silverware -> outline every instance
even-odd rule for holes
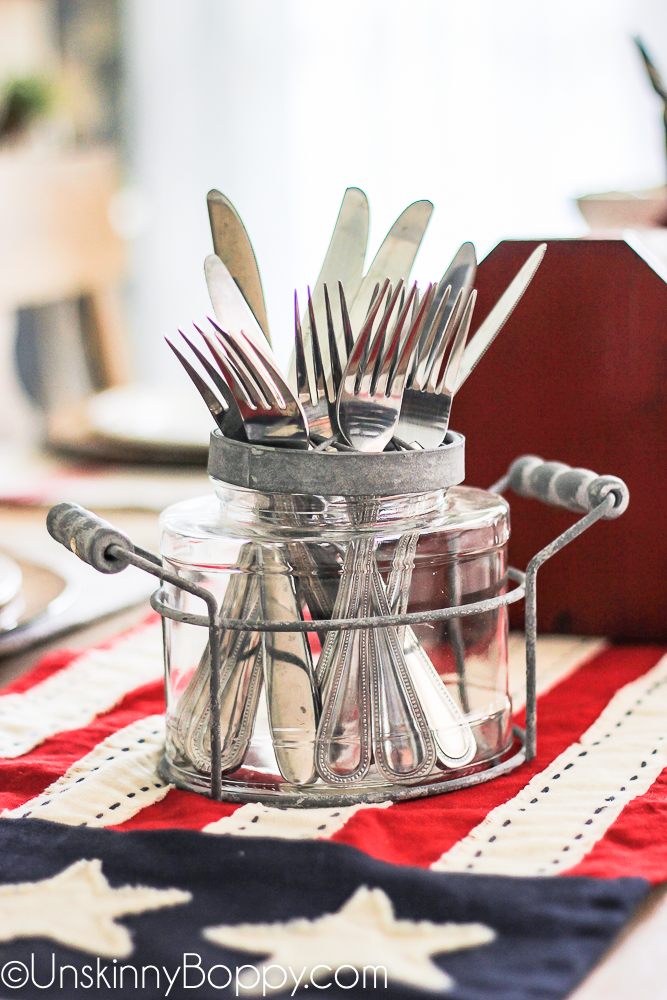
[[[234,771],[243,760],[252,734],[263,677],[263,650],[260,633],[224,631],[221,636],[220,655],[221,670],[219,707],[222,739],[222,771]],[[210,771],[210,652],[208,644],[176,708],[175,729],[181,751],[203,772]],[[167,342],[202,395],[223,433],[246,438],[242,416],[235,397],[225,382],[193,342],[179,331],[200,362],[225,401],[227,408],[221,416],[217,409],[223,405],[189,362],[171,342]],[[221,609],[221,617],[259,618],[259,592],[258,575],[254,573],[255,551],[253,545],[243,545],[234,572],[230,577]]]
[[[263,353],[261,357],[248,338],[242,333],[234,335],[228,333],[211,321],[219,338],[218,346],[208,337],[207,342],[220,369],[227,382],[239,408],[248,440],[264,444],[278,444],[284,447],[308,448],[308,429],[306,417],[300,404],[284,381],[279,371]]]
[[[343,284],[349,302],[353,302],[361,285],[367,246],[369,223],[369,210],[366,195],[359,188],[348,188],[345,193],[323,264],[312,293],[313,311],[316,322],[322,331],[326,322],[324,292],[324,285],[334,286],[337,281]],[[304,351],[307,356],[310,347],[311,329],[307,310],[302,317]],[[296,356],[293,352],[290,362],[288,380],[291,386],[296,386]],[[324,368],[327,373],[330,369],[330,357],[328,346],[324,344],[322,354]],[[341,330],[342,320],[340,326],[336,317],[336,328]],[[312,370],[308,373],[310,380],[314,374]]]
[[[413,781],[432,772],[436,761],[436,746],[414,678],[414,669],[410,668],[395,627],[390,626],[362,632],[362,642],[368,645],[370,661],[373,746],[377,770],[389,781]],[[372,615],[390,615],[383,582],[373,552],[369,568],[372,580]]]
[[[261,633],[223,630],[220,641],[220,689],[219,707],[222,742],[222,773],[236,770],[244,759],[253,730],[263,679],[263,638]],[[210,772],[211,762],[210,738],[211,728],[210,699],[210,650],[208,644],[177,706],[173,729],[182,753],[203,772]],[[223,618],[260,619],[260,589],[255,546],[246,543],[241,548],[234,572],[230,576],[220,612]]]
[[[437,349],[426,364],[418,365],[412,387],[404,392],[395,436],[410,447],[416,446],[428,450],[440,447],[446,436],[453,397],[456,390],[456,382],[467,339],[477,292],[472,291],[459,322],[459,310],[455,307],[450,314],[449,328],[445,327],[441,335],[442,344],[436,340],[434,345]],[[456,328],[452,346],[444,370],[440,375],[447,341]],[[462,299],[462,292],[459,292],[458,301]],[[428,354],[428,339],[425,346]]]
[[[263,673],[266,683],[268,713],[277,764],[285,780],[302,785],[314,779],[314,745],[319,705],[308,639],[303,633],[223,633],[221,644],[220,717],[223,737],[222,762],[224,772],[235,770],[243,761],[254,725]],[[275,382],[268,358],[261,359],[241,333],[235,338],[216,327],[219,341],[199,330],[229,384],[225,384],[231,407],[252,439],[273,441],[274,424],[286,420],[280,397],[290,395],[279,373]],[[262,616],[264,620],[301,620],[295,588],[281,553],[275,548],[252,544],[243,547],[234,573],[230,577],[220,616],[250,620]],[[183,751],[201,769],[210,768],[210,656],[208,645],[179,705],[177,730]],[[273,408],[274,414],[265,432],[248,413],[248,406]],[[216,385],[220,377],[195,345],[185,338]],[[176,349],[171,345],[191,376],[204,382]],[[298,545],[287,546],[292,555],[303,556]],[[311,588],[310,597],[328,596]],[[290,507],[294,498],[285,498]]]
[[[459,313],[464,309],[474,284],[477,268],[475,248],[472,243],[466,242],[460,247],[438,285],[432,307],[426,321],[418,350],[418,356],[427,366],[431,361],[436,348],[431,347],[431,357],[425,349],[427,338],[435,345],[450,322],[452,312],[458,309]],[[442,300],[448,298],[446,306],[442,309]],[[407,387],[411,387],[412,380],[409,376]]]
[[[455,391],[459,390],[504,325],[530,283],[543,258],[547,246],[544,242],[535,249],[467,344],[461,363]]]
[[[239,409],[226,383],[194,344],[190,342],[183,332],[179,331],[208,373],[224,402],[211,389],[191,364],[169,339],[165,338],[166,342],[178,359],[202,397],[221,432],[226,436],[234,439],[247,440],[244,426]]]
[[[445,766],[462,766],[474,756],[476,748],[471,732],[412,631],[385,628],[363,633],[358,642],[362,668],[357,677],[357,685],[371,682],[370,714],[376,765],[388,781],[413,780],[432,771],[436,753]],[[389,306],[369,348],[374,315],[369,315],[348,363],[339,399],[343,401],[347,380],[359,399],[365,378],[369,395],[380,384],[378,373],[392,367],[391,346],[382,354],[387,318],[391,311]],[[445,435],[452,390],[469,327],[475,297],[468,304],[443,375],[439,375],[442,356],[437,349],[434,357],[430,347],[439,348],[436,332],[444,340],[448,330],[439,323],[449,300],[446,292],[432,322],[433,336],[422,341],[424,352],[435,373],[433,390],[440,390],[448,399],[440,443]],[[330,677],[323,709],[318,760],[321,771],[331,780],[335,770],[324,746],[326,739],[334,739],[333,750],[339,750],[334,734],[347,726],[340,719],[351,711],[344,697],[339,662],[332,668],[324,656],[324,667]],[[378,615],[390,614],[389,605],[372,549],[367,553],[360,547],[351,546],[349,575],[354,578],[369,577],[373,595],[366,602]],[[405,361],[401,360],[394,370],[398,376],[408,370],[411,339],[414,346],[437,291],[433,286],[425,296],[404,342]],[[366,433],[377,431],[382,423],[382,414],[378,412],[366,426]],[[349,649],[339,643],[337,658],[344,658],[350,671]],[[395,337],[398,344],[405,315],[399,317]],[[376,410],[380,410],[384,399],[373,396]],[[457,312],[450,310],[451,328],[455,325]],[[408,299],[401,312],[406,315],[411,303]],[[327,656],[334,660],[334,648],[326,650]],[[424,367],[425,378],[431,378],[431,369]],[[348,438],[359,447],[352,433]],[[377,313],[381,297],[374,306]],[[339,772],[341,761],[335,758]],[[416,546],[418,535],[411,541]]]
[[[261,280],[255,255],[248,234],[238,213],[228,198],[216,189],[212,189],[207,196],[207,202],[215,255],[221,259],[234,279],[270,345],[269,328]]]
[[[318,773],[334,784],[362,780],[371,765],[371,747],[378,770],[389,781],[411,781],[432,771],[437,752],[395,629],[384,629],[328,633],[318,667],[323,703],[317,746]],[[390,285],[386,280],[373,305],[347,364],[339,392],[339,423],[350,442],[359,449],[360,439],[364,449],[380,451],[391,438],[398,413],[384,412],[398,403],[410,360],[436,289],[430,288],[408,331],[401,349],[401,335],[417,289],[413,289],[401,308],[385,351],[385,335],[402,291],[402,281],[387,300],[381,324],[371,339],[374,321]],[[334,614],[341,617],[389,614],[387,600],[374,556],[374,538],[363,537],[350,541],[345,556],[339,594]],[[373,500],[363,506],[360,527],[375,520],[377,503]],[[365,434],[361,425],[373,409],[373,422],[366,420]]]
[[[401,280],[406,283],[434,208],[431,202],[423,200],[412,204],[402,212],[386,236],[360,286],[358,293],[354,299],[346,292],[350,310],[351,328],[355,339],[364,325],[376,285],[386,279],[394,286]],[[338,335],[340,345],[342,333]]]
[[[264,672],[269,722],[278,768],[286,781],[303,785],[314,779],[314,748],[319,709],[319,701],[308,640],[304,633],[264,633]],[[307,448],[307,428],[303,412],[279,373],[273,371],[266,357],[261,358],[242,334],[233,336],[216,327],[222,350],[215,356],[224,374],[236,375],[245,392],[236,398],[249,440],[265,443],[276,443],[276,428],[289,435],[280,442]],[[260,597],[264,621],[301,620],[294,581],[288,570],[282,550],[275,546],[258,544],[254,546],[261,573]],[[246,395],[260,408],[262,397],[268,398],[271,415],[259,419],[245,408]],[[230,380],[230,389],[235,393],[235,384]],[[242,608],[242,617],[247,615],[247,609]]]
[[[405,337],[400,338],[415,294],[414,287],[400,312],[386,351],[384,341],[390,317],[401,292],[402,282],[398,285],[391,298],[377,332],[372,337],[374,320],[388,285],[387,281],[372,308],[349,357],[338,396],[337,411],[339,425],[346,438],[358,451],[381,452],[393,437],[399,417],[406,377],[429,308],[435,293],[435,286],[430,286]]]
[[[319,715],[319,700],[308,640],[303,632],[265,632],[264,636],[265,654],[264,662],[268,715],[273,747],[279,769],[285,780],[298,785],[306,784],[316,779],[315,760],[315,740]],[[277,546],[259,545],[258,550],[261,567],[261,601],[264,621],[299,621],[301,617],[293,581],[282,553]]]
[[[330,362],[329,379],[323,369],[322,350],[322,340],[319,334],[314,316],[311,316],[311,325],[313,353],[313,361],[317,380],[318,412],[311,414],[305,404],[304,408],[311,427],[320,420],[323,428],[328,427],[323,413],[326,399],[330,436],[317,443],[316,451],[327,449],[340,450],[354,450],[345,443],[338,424],[337,413],[337,399],[342,380],[341,349],[337,342],[328,286],[324,284],[324,293],[327,330],[327,343]],[[343,283],[338,282],[343,338],[342,345],[343,361],[346,365],[353,346],[353,342]],[[313,402],[306,384],[305,364],[299,362],[301,373],[297,377],[311,406]],[[296,353],[303,355],[303,349],[297,312]],[[311,432],[311,440],[318,441],[318,437]]]
[[[243,333],[257,351],[263,356],[273,356],[269,343],[234,279],[222,260],[215,255],[210,255],[205,259],[204,270],[208,289],[216,319],[223,329],[234,336]]]
[[[319,438],[332,439],[337,430],[335,411],[336,398],[326,381],[322,355],[321,344],[314,313],[312,298],[309,291],[308,302],[309,328],[310,332],[309,342],[312,354],[312,363],[315,377],[314,386],[308,376],[304,337],[299,315],[298,296],[295,290],[295,335],[296,383],[298,398],[306,416],[311,439],[315,434],[315,440]],[[341,364],[335,353],[333,364],[338,360],[338,369]]]
[[[317,678],[321,694],[322,708],[317,734],[316,751],[317,770],[324,780],[336,785],[347,785],[362,780],[368,772],[372,761],[371,726],[371,689],[367,639],[363,630],[349,631],[328,631],[317,666]],[[368,567],[373,556],[374,537],[363,536],[349,541],[343,563],[338,591],[333,611],[333,618],[369,616],[371,591],[368,581]],[[373,506],[368,510],[362,510],[360,517],[362,523],[373,518]]]

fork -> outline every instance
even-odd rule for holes
[[[428,311],[436,291],[436,285],[430,285],[404,339],[401,335],[416,292],[416,284],[412,289],[402,308],[386,350],[384,342],[392,311],[402,291],[402,281],[397,285],[377,331],[373,334],[374,321],[388,285],[386,280],[383,288],[370,311],[348,360],[338,396],[337,411],[339,425],[347,440],[358,450],[364,452],[381,452],[393,437],[399,418],[406,379]]]
[[[315,382],[315,391],[313,392],[307,369],[297,291],[294,295],[295,327],[295,370],[297,397],[307,418],[310,438],[316,442],[333,438],[338,432],[335,415],[335,396],[332,392],[324,371],[319,333],[317,327],[310,288],[308,288],[308,310],[310,341]],[[340,361],[334,335],[333,343],[329,334],[329,351],[333,369],[337,363],[340,369]],[[325,287],[325,303],[327,311],[328,329],[332,329],[330,302]]]
[[[306,417],[299,401],[290,390],[279,371],[266,354],[261,355],[243,333],[230,335],[223,330],[211,319],[217,338],[208,337],[201,331],[217,364],[225,378],[239,408],[248,440],[252,442],[304,449],[308,448],[308,426]]]
[[[373,756],[379,773],[390,782],[415,781],[429,774],[435,765],[437,750],[402,644],[395,629],[328,632],[317,668],[323,703],[317,742],[317,769],[324,780],[341,786],[360,781],[368,774]],[[402,333],[417,291],[415,286],[400,310],[386,350],[385,341],[390,319],[403,289],[400,281],[386,304],[384,314],[375,335],[372,328],[389,284],[387,280],[375,300],[349,358],[339,392],[339,420],[349,441],[358,448],[358,429],[375,399],[380,399],[379,409],[388,404],[397,407],[407,371],[435,290],[430,286],[400,348]],[[377,501],[369,499],[356,512],[360,537],[350,541],[345,556],[334,615],[341,617],[390,613],[386,591],[376,563],[373,536],[366,531],[377,515]],[[390,441],[398,411],[396,407],[394,418],[382,419],[382,413],[372,428],[384,445]],[[367,450],[383,450],[370,440],[368,431],[362,438]],[[354,422],[346,419],[350,398],[357,407]]]
[[[476,291],[472,291],[461,316],[461,307],[465,291],[461,288],[440,335],[422,342],[422,351],[413,368],[411,387],[405,390],[396,436],[410,447],[439,448],[446,435],[451,407],[474,308]],[[418,687],[421,679],[433,696],[423,702],[438,744],[440,761],[447,766],[460,767],[472,760],[476,750],[476,742],[470,728],[411,629],[405,629],[404,638],[406,656],[411,655],[416,668],[413,674]],[[411,532],[401,539],[399,545],[404,562],[403,567],[392,573],[390,592],[395,594],[395,602],[402,610],[406,609],[419,533]],[[463,646],[460,619],[454,618],[448,624],[455,655],[461,690],[464,667]],[[447,305],[448,293],[444,294],[432,328],[438,330],[439,316]],[[447,347],[453,338],[452,347],[443,372],[442,367]],[[463,698],[464,711],[468,706]]]
[[[221,773],[235,770],[243,761],[250,741],[263,680],[263,654],[261,633],[252,632],[232,632],[225,629],[220,638],[220,659],[221,667],[218,704],[222,738]],[[208,643],[175,709],[174,716],[174,739],[180,750],[203,773],[211,768],[210,650]],[[224,401],[224,405],[184,355],[166,338],[168,344],[201,394],[223,434],[246,440],[242,416],[235,397],[228,385],[196,345],[183,332],[179,331]],[[259,617],[259,595],[258,576],[252,571],[257,559],[252,544],[244,544],[240,549],[234,573],[230,576],[220,612],[222,617],[242,617],[250,619]]]
[[[258,662],[262,662],[270,729],[278,768],[286,781],[302,786],[315,779],[314,745],[319,709],[319,702],[308,641],[304,633],[239,634],[224,632],[222,646],[227,652],[222,672],[225,694],[221,709],[222,723],[228,725],[223,746],[223,766],[230,771],[241,764],[251,735],[259,697]],[[256,351],[243,334],[229,335],[211,321],[217,336],[200,330],[237,406],[249,440],[275,442],[275,424],[299,447],[308,447],[306,417],[279,372],[274,373],[271,358]],[[246,571],[232,574],[221,613],[250,620],[262,616],[265,621],[301,618],[295,584],[287,569],[282,549],[248,542],[241,549],[237,567],[246,566]],[[202,697],[210,667],[208,647],[189,685],[178,730],[182,741],[201,767],[208,751],[210,713]]]
[[[459,370],[469,330],[477,292],[473,289],[461,315],[462,290],[457,296],[457,300],[441,335],[431,344],[427,341],[413,371],[412,385],[404,391],[396,431],[396,437],[410,447],[416,446],[427,450],[440,447],[447,433],[453,397],[456,391]],[[453,336],[453,341],[450,353],[443,372],[442,368],[445,352]],[[440,308],[444,310],[447,300],[444,296]]]
[[[428,739],[421,748],[418,743],[411,743],[416,729],[423,736],[433,734],[438,759],[445,767],[461,767],[474,758],[476,746],[473,734],[411,628],[377,630],[367,645],[374,662],[371,672],[373,683],[371,717],[378,770],[391,780],[404,780],[402,758],[415,765],[421,752],[424,768],[429,757]],[[378,614],[405,613],[413,562],[419,532],[400,538],[386,589],[372,551],[369,555],[368,571],[372,579],[373,602]],[[422,357],[414,360],[411,366],[413,377],[428,380],[433,370],[437,380],[446,347],[452,335],[454,322],[441,324],[441,319],[448,306],[449,287],[442,294],[429,330],[421,331]],[[456,337],[450,376],[441,378],[448,386],[456,380],[457,364],[464,347],[466,330]],[[418,329],[423,318],[413,306],[414,326]],[[360,573],[361,554],[351,572]],[[421,304],[424,311],[429,309],[429,293]],[[460,302],[461,292],[449,315],[455,314]],[[325,703],[323,719],[328,708]]]
[[[165,337],[167,344],[178,359],[205,402],[219,429],[225,436],[236,439],[247,440],[241,414],[237,404],[227,384],[199,350],[186,336],[180,329],[179,332],[199,360],[219,392],[222,400],[208,385],[192,365],[172,342]]]

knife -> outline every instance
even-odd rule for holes
[[[251,242],[240,216],[228,198],[216,189],[212,189],[207,196],[208,209],[215,254],[221,259],[231,274],[254,315],[268,342],[271,343],[263,291],[258,266]]]
[[[473,287],[476,275],[477,265],[475,248],[471,242],[466,242],[460,247],[438,285],[432,306],[427,317],[416,354],[416,358],[422,358],[422,350],[427,356],[422,360],[427,371],[428,365],[439,346],[438,336],[446,327],[457,300],[458,293],[462,290],[459,311],[462,315]],[[448,286],[450,290],[448,299],[438,323],[437,329],[433,330],[433,324]],[[424,349],[429,338],[432,346],[428,354]]]
[[[356,297],[350,308],[350,320],[353,334],[356,338],[365,320],[376,283],[382,283],[387,277],[393,286],[401,279],[406,283],[433,210],[433,204],[429,201],[423,200],[411,203],[398,218],[385,238],[362,282]],[[339,336],[339,346],[343,346],[342,332]]]
[[[482,323],[466,347],[461,363],[456,388],[457,393],[465,381],[500,331],[524,293],[542,260],[547,247],[545,242],[536,248]]]
[[[268,354],[273,359],[272,351],[256,318],[229,270],[218,256],[212,254],[205,258],[205,273],[207,285],[216,318],[225,332],[236,335],[243,332],[262,356]]]
[[[341,280],[348,303],[352,302],[358,293],[362,280],[369,228],[369,210],[367,196],[358,188],[352,187],[346,189],[322,268],[311,294],[316,326],[318,331],[324,371],[331,371],[328,340],[324,334],[327,328],[324,287],[327,283],[334,308],[334,325],[337,332],[343,330],[337,303],[337,282]],[[307,366],[312,387],[316,384],[312,364],[310,313],[306,304],[302,321],[302,329]],[[290,363],[288,382],[292,387],[296,386],[296,357],[293,351]]]
[[[318,720],[319,698],[308,639],[304,632],[266,632],[264,639],[264,667],[266,698],[273,748],[280,772],[287,782],[300,785],[307,784],[316,779],[315,764],[315,742]],[[284,556],[277,546],[262,546],[260,555],[261,563],[261,603],[265,622],[290,620],[295,622],[301,620],[294,584],[287,571]]]

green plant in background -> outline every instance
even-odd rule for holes
[[[52,91],[50,85],[42,79],[37,77],[26,77],[13,80],[5,85],[0,102],[0,140],[16,136],[26,129],[32,122],[45,114],[50,110],[52,102]]]

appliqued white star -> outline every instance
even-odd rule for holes
[[[61,944],[104,957],[126,957],[134,950],[128,930],[114,921],[118,917],[185,903],[191,901],[191,894],[180,890],[125,886],[118,889],[112,888],[103,874],[101,860],[79,860],[58,874],[42,881],[0,885],[0,942],[29,937],[49,938]]]
[[[479,923],[460,924],[449,922],[444,924],[395,918],[391,901],[382,889],[361,886],[338,911],[312,920],[301,918],[282,923],[208,927],[202,932],[207,939],[220,946],[258,953],[269,952],[269,956],[259,967],[260,974],[271,965],[301,970],[307,968],[300,982],[326,980],[340,967],[351,966],[362,972],[365,967],[382,966],[386,969],[388,978],[428,990],[445,990],[453,985],[452,979],[430,960],[430,956],[439,953],[480,946],[495,939],[495,931]],[[258,986],[244,986],[244,993],[259,995],[263,989],[261,977]]]

